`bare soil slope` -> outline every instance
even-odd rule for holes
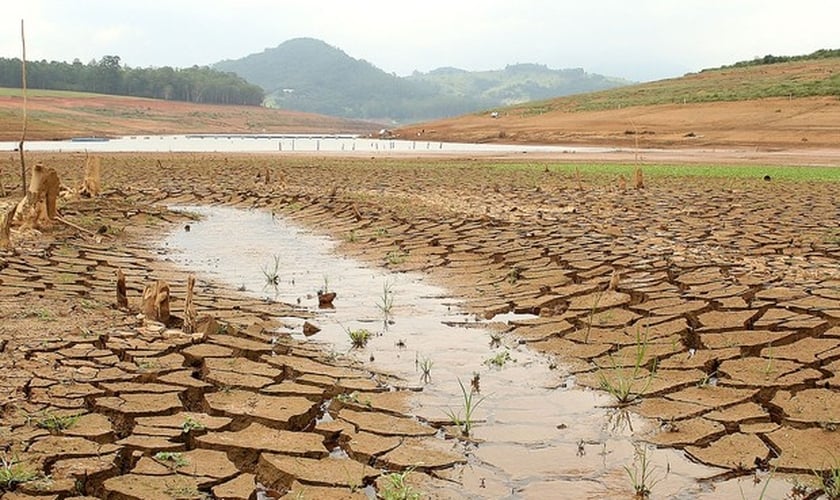
[[[31,93],[28,98],[28,125],[27,140],[63,139],[84,136],[112,136],[158,134],[209,133],[310,133],[368,133],[379,128],[377,124],[312,114],[249,106],[230,106],[197,104],[128,97],[64,92],[42,92]],[[19,140],[21,132],[23,100],[12,88],[0,93],[0,140]]]
[[[539,116],[505,113],[495,120],[486,115],[470,115],[444,121],[420,125],[398,131],[404,136],[422,136],[427,139],[466,142],[589,144],[646,148],[655,147],[723,147],[744,146],[773,149],[777,148],[828,147],[836,146],[840,131],[840,99],[823,97],[799,99],[769,99],[753,101],[644,106],[608,111],[580,112],[553,111]]]

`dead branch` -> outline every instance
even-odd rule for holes
[[[184,316],[183,331],[186,333],[194,333],[196,330],[196,308],[194,302],[194,292],[195,278],[193,274],[188,277],[186,295],[184,307]]]
[[[95,232],[82,227],[57,216],[55,220],[67,226],[84,233],[93,236],[97,236],[99,235]]]

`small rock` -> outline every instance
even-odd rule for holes
[[[321,331],[321,329],[315,325],[307,321],[305,321],[303,325],[303,334],[308,337],[312,336]]]

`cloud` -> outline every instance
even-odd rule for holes
[[[208,64],[227,58],[238,58],[277,45],[291,38],[303,36],[318,38],[389,72],[401,74],[450,65],[467,69],[492,69],[519,62],[537,62],[556,68],[575,67],[639,79],[670,76],[768,54],[802,54],[822,48],[839,48],[835,19],[840,19],[840,3],[835,0],[801,0],[794,5],[780,0],[705,0],[701,2],[676,2],[669,0],[588,0],[584,2],[485,0],[427,0],[423,2],[260,0],[147,0],[143,2],[116,2],[112,0],[29,0],[6,5],[0,31],[0,56],[19,56],[19,18],[26,18],[28,49],[35,58],[86,61],[106,55],[118,55],[131,66],[185,66]]]

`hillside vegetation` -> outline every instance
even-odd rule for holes
[[[840,55],[828,58],[808,58],[796,59],[789,62],[767,63],[739,63],[733,66],[699,72],[681,77],[544,101],[532,102],[510,108],[510,113],[540,114],[551,111],[588,111],[618,109],[623,107],[665,104],[680,104],[728,101],[741,101],[777,97],[789,97],[840,96]]]
[[[518,64],[506,66],[503,70],[467,71],[455,68],[442,68],[426,73],[416,72],[407,79],[411,81],[430,83],[438,87],[443,94],[478,99],[487,106],[508,105],[571,94],[582,93],[628,85],[633,83],[625,80],[587,73],[581,68],[555,70],[539,64]]]
[[[351,57],[339,49],[316,39],[300,38],[287,41],[277,47],[239,59],[219,62],[212,67],[227,72],[233,72],[267,91],[266,102],[269,106],[353,118],[388,120],[399,122],[410,122],[457,115],[491,107],[624,85],[627,81],[587,73],[580,69],[554,70],[541,65],[531,64],[514,65],[498,71],[469,72],[455,68],[444,68],[403,78],[385,72],[366,61]]]
[[[708,147],[720,145],[778,148],[799,147],[837,147],[837,139],[840,135],[840,57],[804,57],[782,62],[741,64],[736,66],[704,71],[682,77],[602,91],[485,110],[479,113],[406,127],[396,132],[403,136],[456,141],[590,144],[633,147]]]

